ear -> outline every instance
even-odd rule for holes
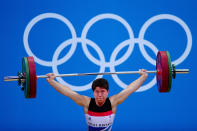
[[[107,90],[108,95],[109,94],[109,90]]]

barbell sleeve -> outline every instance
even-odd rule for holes
[[[175,70],[176,74],[185,74],[189,73],[189,69],[177,69]]]
[[[97,73],[99,72],[95,73],[77,73],[67,74],[63,74],[55,75],[55,77],[66,77],[77,76],[81,76],[96,75],[106,75],[121,74],[137,74],[140,72],[138,71],[124,71],[122,72],[109,72]],[[5,78],[4,76],[4,81],[18,81],[19,79],[19,77],[17,76],[6,76]],[[177,69],[174,71],[178,74],[185,74],[189,73],[189,69]],[[48,76],[44,75],[38,75],[37,78],[48,78]],[[157,73],[157,71],[147,71],[147,73]]]
[[[18,81],[19,79],[19,77],[17,76],[6,76],[5,78],[4,76],[4,81]]]

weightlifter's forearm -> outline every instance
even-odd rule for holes
[[[144,83],[148,76],[147,75],[143,75],[141,76],[136,80],[130,84],[127,88],[128,93],[131,93],[135,91],[140,88],[140,86]]]
[[[147,78],[149,76],[143,75],[141,76],[136,80],[129,85],[128,86],[127,88],[120,92],[117,96],[118,100],[118,104],[122,103],[130,94],[134,92],[139,88],[140,88],[140,87],[144,82]]]
[[[60,93],[64,95],[69,97],[71,92],[73,91],[68,87],[61,84],[54,80],[53,80],[49,82],[50,85]]]
[[[81,106],[85,106],[86,103],[85,98],[85,97],[72,90],[68,87],[57,82],[58,81],[52,80],[48,83],[60,93],[70,98],[77,104]]]

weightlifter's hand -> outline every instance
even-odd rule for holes
[[[148,75],[147,70],[143,69],[140,69],[139,72],[140,75],[143,76],[148,77]]]
[[[45,75],[49,77],[45,79],[48,81],[46,82],[50,82],[49,83],[53,81],[55,78],[55,74],[53,73],[49,73]]]

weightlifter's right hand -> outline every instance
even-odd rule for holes
[[[55,74],[53,73],[49,73],[45,75],[49,77],[47,78],[46,79],[48,83],[52,82],[55,78]]]

